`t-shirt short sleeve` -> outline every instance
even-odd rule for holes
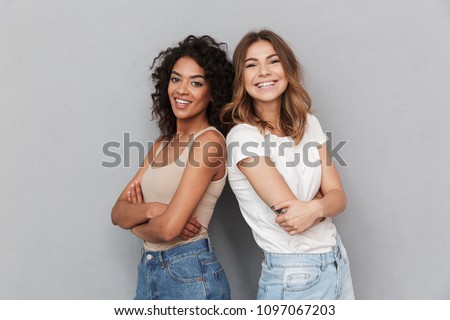
[[[249,157],[260,157],[265,156],[270,157],[270,153],[269,148],[265,148],[265,141],[263,136],[256,127],[246,124],[239,124],[231,129],[227,136],[227,151],[229,164],[234,167],[242,160]]]
[[[327,137],[323,131],[321,126],[318,120],[314,115],[308,114],[307,120],[308,126],[311,131],[314,141],[320,143],[318,144],[322,144],[327,141]]]

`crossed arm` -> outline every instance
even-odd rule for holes
[[[157,150],[160,142],[157,141],[149,153],[141,167],[137,173],[124,189],[112,209],[111,215],[112,223],[126,230],[135,228],[136,227],[148,223],[151,219],[161,215],[166,211],[168,205],[160,202],[144,202],[140,182],[149,165],[149,159],[153,159],[154,155],[154,150]],[[186,239],[192,237],[200,231],[201,225],[195,218],[191,216],[184,226],[180,236]]]
[[[268,206],[275,210],[286,208],[286,212],[277,216],[275,220],[283,229],[291,235],[302,233],[327,217],[333,217],[340,213],[345,209],[346,203],[346,196],[342,186],[338,171],[331,161],[325,144],[323,144],[319,150],[322,173],[320,191],[324,197],[318,196],[310,201],[304,201],[298,200],[274,165],[268,157],[259,157],[259,161],[255,161],[255,158],[246,158],[239,162],[238,167],[250,182],[255,191]],[[270,184],[266,183],[270,180]]]
[[[149,203],[143,203],[141,195],[139,182],[148,166],[148,160],[142,167],[134,179],[127,186],[122,193],[112,211],[112,217],[113,223],[131,230],[132,233],[142,239],[156,243],[171,241],[178,236],[188,237],[197,232],[201,225],[191,218],[194,211],[204,194],[210,182],[225,173],[225,143],[219,134],[213,131],[207,131],[195,140],[199,143],[199,147],[191,148],[188,161],[179,185],[169,204],[163,204],[155,202]],[[205,151],[211,146],[211,141],[216,142],[215,147],[219,146],[214,154]],[[149,157],[154,155],[149,152]],[[156,143],[153,148],[157,149]],[[130,204],[130,200],[135,203]]]
[[[125,211],[125,212],[132,213],[128,216],[125,216],[125,219],[129,219],[128,221],[129,225],[121,225],[125,229],[131,229],[141,224],[146,223],[150,220],[149,215],[155,217],[161,215],[166,210],[167,206],[166,204],[157,202],[148,203],[146,204],[143,199],[142,190],[139,181],[136,180],[135,182],[131,184],[126,194],[128,203],[130,205],[134,205],[133,207],[125,206]],[[180,236],[184,239],[188,239],[199,233],[202,226],[196,219],[195,217],[191,216],[188,221],[184,227]],[[142,219],[139,218],[139,212],[147,207],[148,209],[146,210],[148,214],[147,217]],[[126,207],[131,208],[137,210],[132,210],[128,209],[128,211]],[[122,221],[122,223],[126,223],[126,221]]]

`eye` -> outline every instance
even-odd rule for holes
[[[280,62],[280,60],[278,59],[273,59],[271,60],[270,60],[269,64],[275,64]]]
[[[248,63],[250,64],[247,64],[246,63],[245,68],[252,68],[256,67],[256,64],[252,63]]]
[[[174,83],[177,83],[181,80],[177,77],[173,77],[169,79],[171,80],[170,81]]]
[[[194,81],[190,84],[192,84],[192,86],[197,87],[202,87],[203,85],[204,84],[196,81]]]

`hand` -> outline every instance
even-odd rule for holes
[[[274,206],[274,210],[278,210],[283,208],[287,209],[284,214],[281,214],[276,217],[275,222],[278,224],[290,235],[300,234],[322,221],[323,219],[320,214],[320,206],[317,200],[308,201],[306,202],[298,200],[289,200],[278,203]]]
[[[130,185],[130,189],[127,192],[127,199],[130,204],[140,204],[144,203],[142,191],[139,181],[136,181]]]
[[[199,233],[202,227],[202,226],[193,215],[190,218],[184,227],[184,228],[180,236],[181,237],[185,240],[187,240],[193,237]]]

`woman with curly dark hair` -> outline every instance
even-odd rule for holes
[[[139,266],[136,299],[230,299],[230,291],[228,282],[221,264],[217,261],[208,237],[208,227],[216,202],[222,191],[226,180],[226,149],[224,128],[219,120],[219,114],[222,107],[231,100],[231,90],[233,78],[233,69],[223,45],[208,36],[197,37],[189,36],[176,46],[161,52],[154,61],[152,79],[155,83],[155,91],[152,95],[153,105],[152,113],[162,134],[155,142],[146,159],[136,175],[125,188],[112,210],[112,220],[114,224],[128,230],[144,241],[143,255]]]

